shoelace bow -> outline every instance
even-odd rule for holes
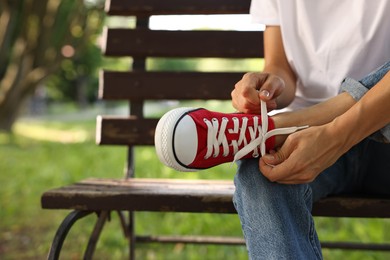
[[[268,116],[265,102],[261,101],[260,103],[261,107],[261,125],[259,125],[258,118],[253,116],[253,127],[249,127],[249,132],[251,140],[248,145],[246,138],[247,124],[249,119],[243,116],[241,128],[239,125],[239,121],[237,118],[233,118],[234,124],[234,129],[228,129],[228,133],[239,133],[239,140],[232,140],[230,145],[233,146],[233,150],[234,158],[233,163],[242,158],[250,152],[253,151],[253,157],[259,157],[258,148],[260,146],[260,152],[263,157],[266,152],[266,140],[271,137],[276,135],[289,134],[308,127],[307,126],[280,128],[276,128],[268,132]],[[204,158],[207,159],[212,156],[217,157],[220,151],[219,147],[222,145],[223,149],[223,156],[228,156],[230,152],[228,141],[225,134],[227,124],[229,119],[223,117],[220,125],[217,119],[213,118],[211,122],[205,118],[204,121],[208,127],[207,142],[207,151]],[[238,151],[239,146],[244,142],[244,147]]]

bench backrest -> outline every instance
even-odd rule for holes
[[[154,129],[159,119],[145,118],[144,111],[145,100],[209,100],[229,100],[231,91],[235,83],[240,80],[245,71],[239,72],[233,72],[227,68],[226,71],[216,72],[184,71],[148,71],[146,64],[148,58],[206,58],[210,57],[239,59],[244,58],[258,58],[263,57],[263,31],[203,30],[180,31],[158,30],[150,30],[148,26],[149,18],[153,15],[214,14],[248,14],[249,10],[250,0],[163,0],[112,0],[107,2],[106,10],[109,15],[132,16],[136,17],[136,27],[132,29],[125,28],[105,28],[103,49],[104,55],[114,57],[132,57],[133,61],[131,71],[101,71],[99,94],[100,98],[106,100],[130,100],[130,106],[129,117],[108,116],[98,117],[97,143],[103,145],[125,145],[131,148],[136,145],[153,145],[154,140]],[[128,174],[132,176],[132,165],[129,165]],[[130,162],[132,151],[130,148],[129,153]]]

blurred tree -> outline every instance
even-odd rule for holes
[[[68,0],[0,0],[0,130],[11,131],[13,124],[16,120],[20,110],[25,101],[33,94],[41,82],[49,76],[56,72],[68,62],[73,63],[74,60],[81,60],[85,52],[90,46],[102,26],[103,12],[95,10],[96,1]],[[85,65],[84,70],[77,65],[76,73],[83,76],[89,72]],[[80,86],[86,85],[82,82]]]
[[[89,103],[96,101],[97,95],[98,78],[97,74],[98,68],[101,66],[102,60],[101,52],[95,44],[91,43],[86,43],[83,49],[78,51],[73,57],[64,59],[61,63],[58,71],[49,77],[45,83],[47,98],[51,100],[68,102],[69,101],[76,101],[80,107],[84,107]]]

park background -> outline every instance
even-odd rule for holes
[[[122,178],[127,149],[115,147],[98,147],[95,143],[95,119],[97,114],[125,114],[127,110],[126,103],[114,104],[97,100],[98,73],[101,68],[127,70],[131,67],[131,59],[114,59],[102,57],[100,49],[102,27],[134,27],[134,18],[106,18],[103,11],[104,0],[5,0],[0,2],[0,259],[45,259],[57,227],[69,211],[46,211],[40,208],[40,196],[46,190],[75,182],[88,177],[103,177]],[[202,234],[240,236],[241,230],[237,215],[172,213],[137,213],[137,231],[144,234]],[[322,241],[390,242],[390,221],[374,219],[315,218],[320,237]],[[247,259],[245,247],[239,246],[206,246],[176,244],[172,245],[141,245],[136,252],[139,259]],[[200,29],[212,26],[216,29],[228,28],[257,30],[262,28],[250,24],[249,17],[237,16],[173,17],[152,17],[150,29]],[[231,60],[211,59],[151,59],[146,63],[149,69],[182,70],[195,68],[207,71],[218,71],[219,67],[228,66],[233,70],[242,71],[260,70],[263,61],[254,59],[238,63]],[[137,148],[137,175],[144,177],[183,178],[210,178],[233,179],[235,169],[228,166],[216,167],[214,176],[190,173],[185,175],[171,171],[159,163],[152,147]],[[128,259],[128,243],[121,231],[118,219],[113,216],[112,221],[107,224],[98,243],[95,259]],[[81,259],[94,223],[93,217],[81,220],[71,232],[64,246],[62,259]],[[324,250],[324,259],[390,259],[390,252]],[[151,116],[160,116],[161,112],[181,104],[167,101],[158,106],[150,105],[147,113]],[[216,110],[232,109],[228,103],[208,102],[203,105]],[[159,172],[159,177],[150,173]]]

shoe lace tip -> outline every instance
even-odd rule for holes
[[[300,130],[304,129],[309,128],[309,125],[305,125],[303,126],[299,126],[298,125],[297,130]]]
[[[235,162],[235,160],[234,160],[230,163],[229,168],[232,168]]]

